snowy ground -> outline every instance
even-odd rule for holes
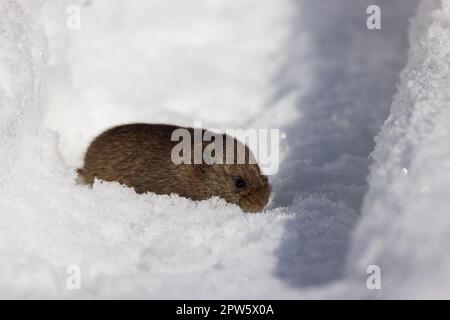
[[[450,220],[447,216],[450,156],[449,126],[450,0],[380,0],[383,30],[371,31],[366,28],[366,9],[372,0],[285,0],[262,3],[256,0],[228,1],[135,0],[112,4],[108,1],[8,0],[0,3],[0,156],[3,171],[0,177],[0,298],[331,298],[383,298],[450,297],[448,280]],[[267,212],[246,216],[238,208],[216,199],[197,203],[173,196],[139,195],[116,184],[96,184],[92,190],[75,184],[74,168],[80,165],[88,141],[105,128],[123,122],[166,122],[189,125],[200,119],[206,127],[225,128],[243,127],[280,128],[287,134],[282,146],[283,163],[278,174],[272,178],[275,196]],[[378,265],[382,273],[382,290],[367,290],[367,266]],[[68,5],[82,5],[81,29],[73,30],[66,27]],[[82,290],[68,290],[66,283],[70,264],[81,267]]]

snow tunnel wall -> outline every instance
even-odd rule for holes
[[[390,115],[376,139],[376,147],[372,155],[374,160],[369,179],[370,188],[365,200],[362,219],[352,242],[349,275],[363,274],[368,265],[376,265],[380,267],[382,278],[382,289],[372,291],[361,289],[368,296],[384,298],[450,298],[448,270],[450,270],[449,245],[450,235],[449,198],[450,182],[450,32],[450,1],[423,0],[412,23],[409,36],[411,45],[407,65],[401,74],[400,86],[393,103]],[[364,281],[359,280],[361,287],[365,286]]]
[[[0,120],[0,155],[5,168],[11,167],[5,163],[20,160],[22,153],[26,147],[24,142],[29,137],[35,135],[41,122],[41,112],[39,102],[40,82],[46,61],[47,51],[43,29],[38,20],[40,9],[40,2],[29,2],[26,6],[14,1],[3,1],[0,5],[0,13],[2,20],[0,27],[0,105],[2,113]]]

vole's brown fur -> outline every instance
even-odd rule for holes
[[[248,164],[248,156],[246,164],[174,164],[171,158],[172,148],[180,142],[171,140],[172,132],[180,127],[170,125],[154,124],[130,124],[115,127],[106,131],[95,138],[86,152],[83,169],[79,171],[84,181],[89,184],[93,183],[95,178],[107,181],[115,181],[134,188],[137,193],[153,192],[157,194],[176,194],[194,200],[203,200],[215,196],[220,197],[227,201],[239,205],[245,212],[254,212],[261,211],[267,203],[270,195],[270,186],[266,176],[262,175],[259,166],[255,164]],[[245,187],[237,188],[236,183],[237,178],[244,181]],[[194,129],[186,128],[190,133],[194,137]],[[251,154],[249,150],[245,145],[246,153]]]

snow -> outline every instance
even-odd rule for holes
[[[446,250],[450,229],[450,219],[446,216],[449,160],[448,127],[450,1],[421,0],[418,10],[414,0],[378,1],[382,11],[382,30],[370,31],[365,28],[366,10],[371,1],[284,0],[262,4],[256,0],[228,1],[134,0],[112,5],[105,0],[83,1],[40,0],[8,0],[0,3],[0,131],[0,161],[0,298],[327,298],[331,297],[382,298],[449,297],[446,273],[450,263]],[[271,178],[274,188],[273,202],[264,213],[249,215],[217,198],[196,203],[176,196],[139,195],[115,183],[97,183],[91,188],[76,184],[75,168],[80,165],[85,148],[93,137],[107,127],[124,122],[167,122],[189,126],[196,120],[202,120],[205,127],[225,129],[238,127],[281,128],[287,137],[282,142],[282,162],[279,173]],[[382,291],[366,289],[367,266],[379,265],[382,273]],[[82,8],[80,29],[68,29],[66,7],[76,4]],[[80,266],[81,290],[67,288],[68,266]],[[408,19],[417,12],[410,28]]]
[[[450,94],[450,1],[423,1],[409,33],[411,45],[408,64],[401,74],[401,84],[393,102],[391,114],[376,139],[377,145],[372,155],[374,159],[369,180],[370,187],[362,210],[364,216],[358,227],[352,243],[350,274],[360,271],[367,264],[378,264],[384,275],[383,295],[392,298],[450,298],[448,274],[450,259],[447,253],[450,234],[450,220],[448,216],[448,210],[450,203],[448,192],[450,181],[450,147],[448,140],[450,133],[450,112],[448,105]]]
[[[49,41],[58,43],[64,35],[69,38],[67,46],[56,51],[45,96],[46,124],[61,133],[61,152],[67,163],[74,166],[81,165],[85,147],[102,130],[118,124],[131,122],[172,123],[192,126],[195,120],[203,121],[203,127],[222,129],[248,127],[270,102],[274,89],[271,82],[285,59],[279,50],[288,35],[293,4],[288,0],[272,5],[257,5],[256,0],[245,0],[239,6],[222,0],[185,2],[177,0],[135,0],[111,6],[107,0],[96,0],[82,10],[81,29],[67,31],[67,28],[51,28],[57,30]],[[279,127],[289,120],[287,116],[281,116],[274,128]],[[246,14],[246,7],[251,11],[251,15]]]

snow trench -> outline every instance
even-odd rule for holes
[[[450,220],[448,215],[450,174],[448,169],[450,165],[450,113],[449,109],[450,85],[450,0],[436,1],[422,1],[410,28],[409,39],[411,44],[407,67],[401,72],[399,89],[395,96],[390,115],[376,139],[376,147],[372,155],[374,162],[371,167],[369,182],[370,187],[362,211],[364,217],[359,224],[353,239],[348,274],[357,274],[367,265],[378,265],[383,275],[382,290],[375,296],[388,298],[435,299],[448,299],[450,295],[448,273],[450,262],[448,251],[450,236]]]
[[[446,212],[448,204],[449,129],[448,97],[450,6],[448,0],[421,0],[412,0],[378,1],[382,11],[382,30],[368,30],[365,25],[369,1],[285,0],[262,4],[255,0],[239,1],[239,5],[226,1],[134,0],[112,5],[105,0],[84,1],[28,0],[8,0],[0,3],[0,131],[0,158],[3,168],[0,179],[0,297],[9,298],[346,298],[447,297],[445,272],[450,262],[446,250],[450,227]],[[274,199],[266,212],[249,216],[218,198],[196,203],[176,196],[140,195],[115,183],[96,183],[92,189],[75,184],[75,171],[90,140],[104,128],[123,122],[168,122],[190,126],[194,120],[202,120],[206,127],[225,128],[241,127],[281,128],[286,135],[282,145],[282,162],[279,173],[273,177]],[[367,290],[367,266],[376,265],[381,268],[382,290]],[[81,7],[81,29],[67,28],[68,5]],[[69,266],[79,267],[82,288],[73,291],[67,286]]]

